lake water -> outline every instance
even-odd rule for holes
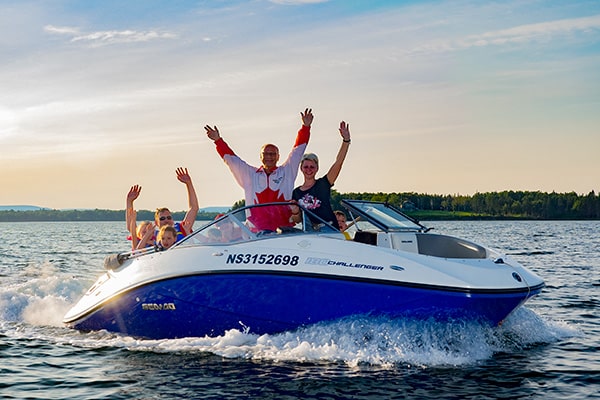
[[[104,256],[128,249],[124,222],[0,223],[0,360],[0,399],[29,399],[398,399],[407,398],[430,399],[575,399],[600,398],[600,221],[539,222],[525,221],[454,221],[425,223],[439,233],[455,235],[497,248],[511,255],[545,279],[547,287],[497,329],[471,324],[444,324],[433,322],[357,317],[312,326],[292,332],[260,336],[231,331],[222,337],[151,341],[135,339],[103,332],[82,333],[62,327],[62,316],[102,272]]]

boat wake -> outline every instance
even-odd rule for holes
[[[402,365],[425,367],[450,365],[457,366],[473,364],[491,358],[494,354],[518,352],[535,345],[551,343],[581,334],[566,324],[545,320],[530,309],[521,308],[499,328],[492,328],[485,324],[461,321],[445,322],[402,319],[368,316],[353,316],[334,321],[320,323],[289,332],[272,335],[255,335],[245,333],[241,330],[230,330],[225,335],[213,338],[208,337],[128,342],[112,335],[113,345],[122,345],[131,350],[166,352],[207,352],[227,358],[242,358],[256,360],[296,362],[342,362],[349,366],[372,365],[387,367]]]

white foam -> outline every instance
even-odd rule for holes
[[[351,367],[356,367],[367,364],[387,368],[400,364],[420,368],[435,366],[459,366],[473,364],[489,359],[497,352],[513,352],[537,343],[550,343],[578,334],[577,330],[559,323],[545,321],[531,310],[523,309],[510,317],[501,328],[494,328],[473,322],[457,321],[443,323],[432,320],[424,321],[357,316],[326,323],[320,323],[294,331],[271,335],[248,334],[236,329],[227,331],[223,336],[166,340],[139,340],[105,332],[71,335],[71,344],[87,347],[108,346],[122,347],[134,351],[179,352],[206,352],[229,358],[298,362],[342,362]]]
[[[44,296],[46,297],[32,299],[22,312],[22,318],[24,322],[34,325],[41,325],[58,327],[63,326],[62,318],[72,305],[63,298],[59,298],[54,296]]]
[[[499,333],[502,333],[504,337],[511,340],[513,345],[518,347],[527,346],[539,343],[552,343],[570,337],[580,337],[584,334],[575,327],[571,326],[564,321],[555,321],[547,319],[539,315],[532,310],[526,307],[520,307],[511,315],[499,329]]]
[[[53,326],[58,327],[62,326],[62,317],[72,305],[74,298],[78,298],[84,289],[84,284],[61,272],[49,262],[38,264],[30,264],[24,268],[18,278],[3,285],[0,291],[0,320],[19,323],[23,322],[29,324],[39,326]]]

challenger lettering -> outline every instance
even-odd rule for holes
[[[367,264],[353,263],[349,263],[340,261],[336,261],[330,260],[327,265],[332,265],[349,267],[354,268],[369,269],[379,271],[385,269],[381,266],[371,265]]]
[[[324,258],[308,257],[305,264],[321,265],[340,266],[353,268],[374,270],[375,271],[380,271],[385,270],[383,266],[349,262],[333,260]]]

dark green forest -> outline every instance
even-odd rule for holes
[[[577,220],[600,219],[600,196],[593,191],[583,196],[574,192],[564,193],[548,193],[537,191],[512,191],[477,193],[471,196],[463,195],[441,195],[412,193],[338,193],[335,189],[332,193],[332,204],[334,209],[342,209],[340,202],[343,198],[387,202],[402,209],[407,214],[421,220],[458,219],[523,219],[546,220]],[[0,222],[35,221],[124,221],[125,210],[113,210],[96,209],[92,210],[64,210],[0,211]],[[147,210],[138,210],[137,220],[153,220],[154,212]],[[212,220],[218,213],[210,212],[199,212],[198,220]],[[175,220],[183,219],[185,212],[173,212]],[[232,205],[232,209],[243,206],[244,202],[241,200]]]
[[[444,195],[409,193],[346,193],[342,195],[335,193],[332,198],[337,206],[342,198],[349,198],[385,202],[404,209],[407,214],[429,216],[435,219],[442,218],[478,218],[560,220],[600,219],[600,196],[593,191],[585,195],[579,195],[575,192],[565,193],[548,193],[537,191],[504,191],[500,192],[478,193],[472,196],[460,195]]]

